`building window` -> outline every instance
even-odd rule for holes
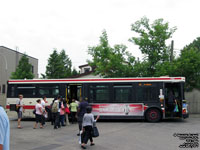
[[[84,68],[84,73],[87,73],[91,70],[89,68]]]

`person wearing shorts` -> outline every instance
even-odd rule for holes
[[[20,93],[19,98],[18,100],[17,98],[16,105],[19,109],[18,113],[17,111],[18,119],[18,129],[21,129],[22,128],[21,125],[22,114],[24,111],[23,105],[24,107],[23,98],[23,94],[22,96]]]
[[[39,98],[36,102],[38,103],[35,105],[36,115],[36,119],[35,117],[36,122],[33,128],[34,129],[38,128],[37,127],[37,124],[40,123],[40,128],[43,128],[42,120],[43,110],[44,112],[42,105],[41,106],[41,101]]]

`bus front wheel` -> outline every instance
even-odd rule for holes
[[[152,109],[149,109],[146,113],[145,117],[148,122],[156,122],[160,121],[161,117],[161,114],[159,110],[155,108],[150,108]]]

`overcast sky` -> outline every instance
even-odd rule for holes
[[[18,51],[39,59],[39,73],[45,73],[47,61],[54,48],[57,48],[60,52],[63,48],[72,61],[72,63],[78,70],[78,66],[85,64],[87,59],[91,59],[87,52],[89,46],[94,46],[99,43],[99,39],[104,29],[107,31],[109,41],[111,46],[115,44],[124,44],[128,46],[128,50],[136,57],[141,57],[141,54],[137,47],[127,40],[136,34],[131,29],[131,24],[145,16],[152,21],[159,18],[163,18],[172,27],[176,26],[178,28],[170,41],[174,39],[176,52],[181,49],[187,44],[191,43],[195,39],[200,36],[200,23],[199,19],[200,9],[199,10],[200,0],[0,0],[1,7],[0,10],[0,46],[4,46],[15,50],[18,46]]]

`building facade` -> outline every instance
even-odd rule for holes
[[[0,97],[0,104],[4,103],[1,101],[3,101],[1,97],[6,94],[7,86],[7,82],[10,78],[12,72],[15,72],[19,62],[21,58],[24,54],[6,47],[2,46],[0,46]],[[38,59],[35,58],[30,56],[27,56],[29,60],[29,62],[32,66],[32,71],[33,73],[35,78],[38,78]]]
[[[87,64],[79,66],[80,71],[80,75],[76,76],[78,78],[102,78],[102,77],[98,75],[94,75],[94,68],[93,68]]]

